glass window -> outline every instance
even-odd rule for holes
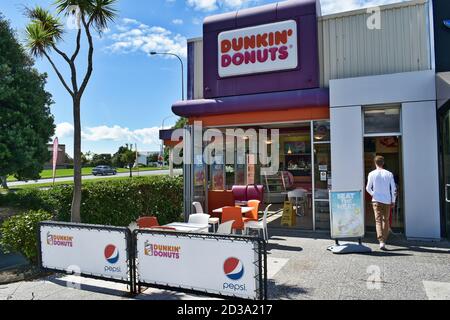
[[[330,137],[331,137],[330,128],[330,122],[328,121],[315,121],[314,124],[314,142],[327,142],[331,140]]]
[[[372,134],[395,133],[400,133],[400,107],[396,106],[391,107],[375,108],[366,108],[364,111],[364,126],[365,134]]]

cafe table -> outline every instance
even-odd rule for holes
[[[177,223],[173,223],[165,225],[165,227],[168,227],[176,229],[176,231],[183,232],[198,232],[200,233],[209,231],[209,225],[187,223],[175,222]]]

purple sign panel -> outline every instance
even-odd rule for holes
[[[213,98],[292,90],[319,88],[318,38],[316,4],[316,0],[299,0],[277,3],[268,5],[210,17],[205,20],[204,27],[204,98]]]

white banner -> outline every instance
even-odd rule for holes
[[[42,225],[40,228],[41,252],[41,263],[44,268],[84,274],[103,277],[118,280],[129,281],[127,259],[128,261],[126,232],[112,229],[97,229],[79,228],[61,225]]]
[[[137,273],[139,282],[203,291],[210,293],[252,299],[258,299],[258,273],[257,266],[258,256],[255,243],[242,241],[233,241],[225,239],[207,238],[191,238],[181,236],[137,233]]]
[[[286,21],[227,31],[220,33],[218,37],[218,67],[219,76],[223,78],[227,77],[284,70],[294,69],[298,67],[298,46],[297,23],[294,19]]]

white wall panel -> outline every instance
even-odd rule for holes
[[[406,237],[413,238],[440,239],[440,210],[438,156],[436,113],[436,105],[434,101],[425,102],[403,103],[402,108],[403,145],[405,211]]]
[[[351,107],[337,108],[331,109],[331,158],[333,171],[332,174],[332,186],[334,191],[353,191],[362,190],[364,186],[363,135],[361,110],[360,105]]]

